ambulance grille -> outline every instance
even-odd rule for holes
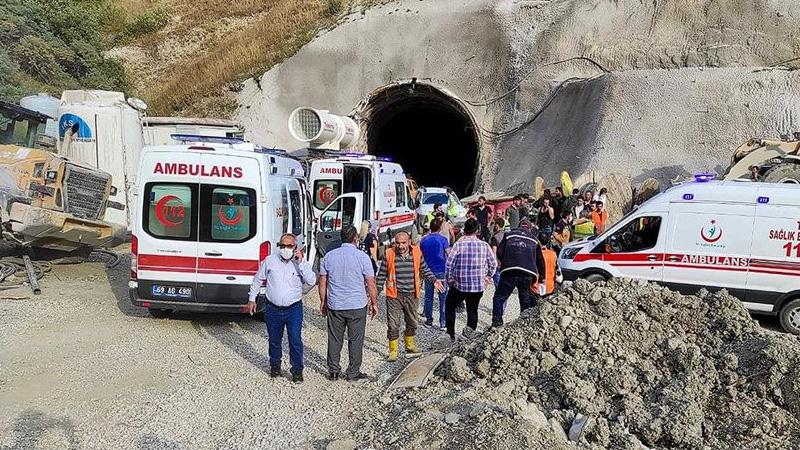
[[[84,219],[99,219],[104,207],[106,190],[111,176],[68,164],[65,170],[64,185],[64,202],[65,212]]]

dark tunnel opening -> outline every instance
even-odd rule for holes
[[[474,187],[477,171],[479,144],[472,119],[457,100],[430,86],[417,84],[405,84],[385,89],[370,99],[367,109],[368,115],[367,144],[369,153],[379,156],[387,156],[403,166],[405,173],[413,178],[420,186],[437,187],[450,187],[460,197],[470,195]]]

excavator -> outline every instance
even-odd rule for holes
[[[126,231],[123,226],[112,224],[103,220],[107,208],[124,208],[124,205],[109,202],[109,197],[117,190],[112,185],[112,177],[108,173],[71,160],[55,153],[55,140],[44,135],[43,132],[48,116],[12,103],[0,101],[0,234],[4,240],[25,246],[31,246],[63,251],[71,251],[87,247],[110,247],[122,242]]]
[[[737,148],[733,154],[731,163],[722,178],[726,180],[746,179],[752,180],[757,169],[758,180],[763,182],[800,184],[800,133],[794,133],[791,137],[783,136],[779,139],[762,139],[754,138],[749,140]]]

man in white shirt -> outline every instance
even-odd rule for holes
[[[270,255],[261,263],[258,271],[254,277],[249,293],[248,311],[252,315],[256,309],[256,298],[263,288],[266,297],[265,316],[269,345],[270,377],[277,377],[281,375],[282,340],[285,327],[288,335],[292,382],[303,382],[303,346],[301,334],[303,318],[303,284],[313,286],[316,282],[316,277],[309,262],[304,260],[302,251],[297,247],[297,238],[292,234],[284,234],[279,241],[277,254]]]

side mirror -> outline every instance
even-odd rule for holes
[[[52,182],[56,181],[58,174],[59,173],[55,170],[48,170],[46,173],[46,181]]]
[[[118,188],[114,186],[112,186],[110,192],[110,196],[116,196],[118,193]]]

